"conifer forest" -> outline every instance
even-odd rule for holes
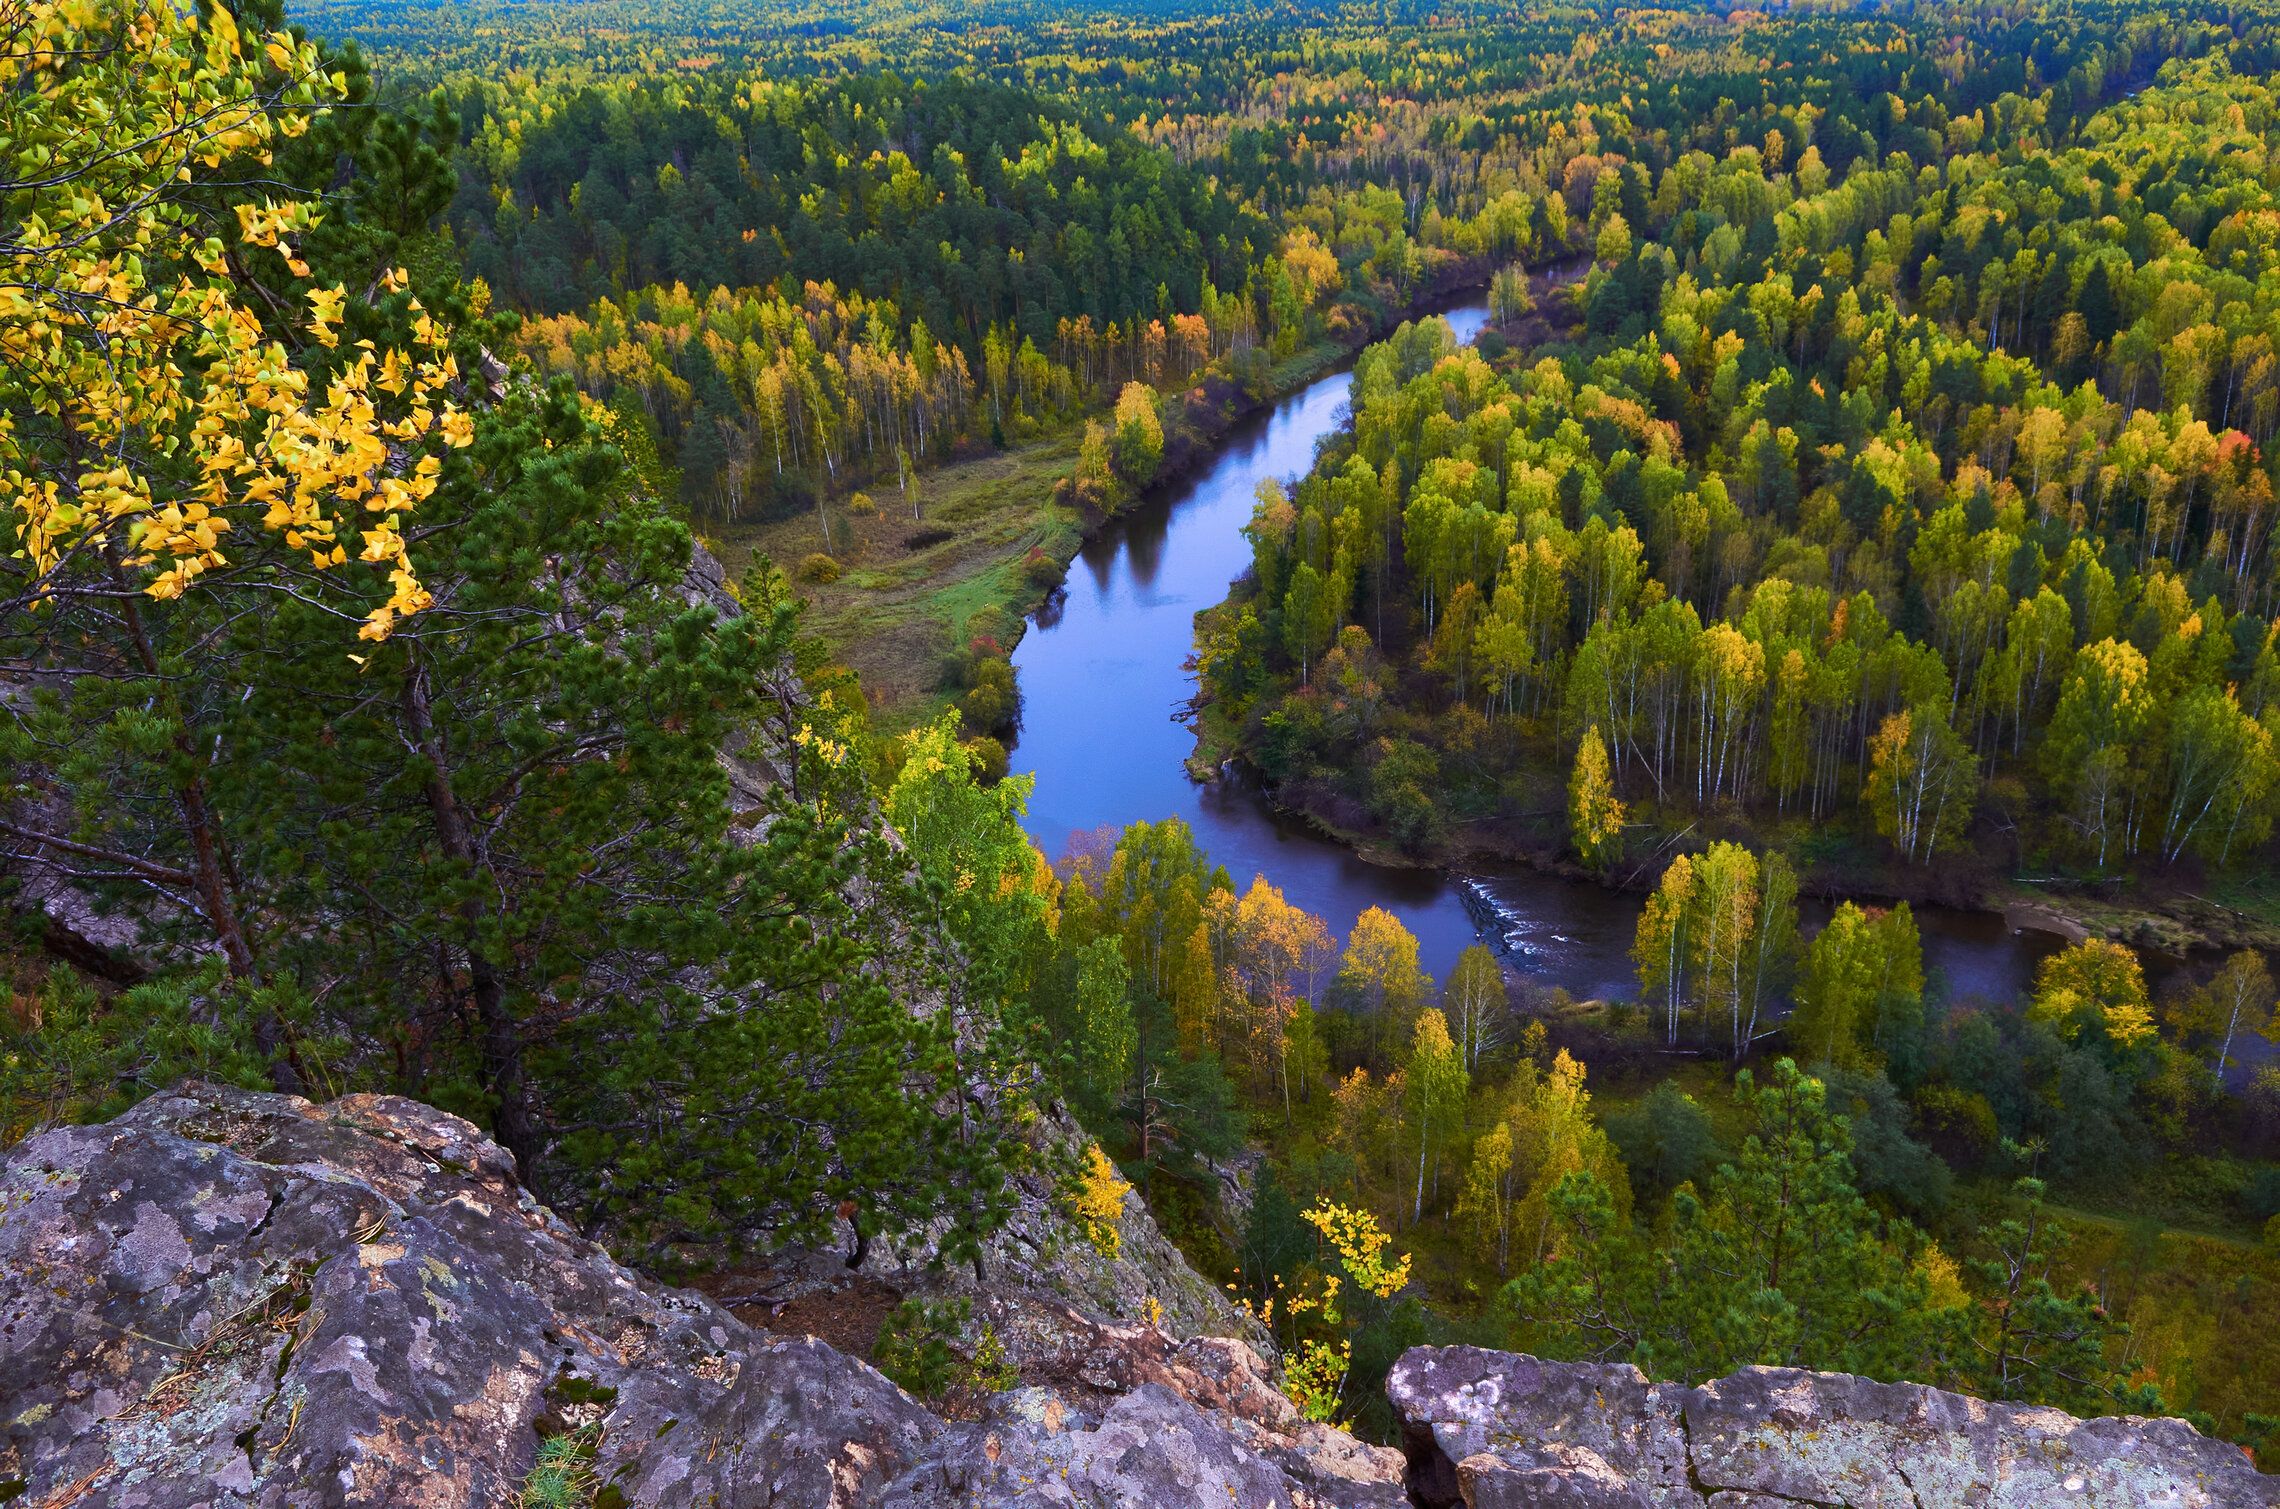
[[[677,1282],[797,1243],[928,1241],[974,1271],[1038,1180],[1107,1247],[1127,1190],[1195,1270],[1259,1318],[1300,1413],[1393,1441],[1383,1379],[1408,1346],[1464,1342],[1698,1383],[1758,1362],[1908,1380],[2087,1414],[2173,1415],[2280,1467],[2280,15],[2261,0],[1705,0],[1698,4],[885,0],[859,8],[785,0],[1,0],[0,183],[0,898],[0,1145],[114,1115],[188,1077],[310,1097],[406,1094],[481,1126],[535,1196],[622,1262]],[[1326,394],[1294,465],[1247,480],[1218,542],[1232,562],[1178,618],[1180,779],[1290,841],[1237,855],[1187,808],[1119,808],[1122,733],[1040,687],[1032,658],[1194,504],[1182,490],[1301,409]],[[1611,964],[1586,978],[1478,907],[1454,942],[1418,920],[1419,886],[1524,913],[1550,887],[1618,921]],[[924,1372],[908,1306],[883,1317],[875,1360],[917,1394]],[[1379,890],[1339,904],[1274,856],[1303,851]],[[1960,973],[1964,935],[2011,983]]]

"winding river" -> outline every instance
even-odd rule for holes
[[[1272,809],[1258,791],[1238,781],[1199,785],[1184,770],[1194,739],[1179,717],[1195,686],[1187,669],[1194,613],[1219,601],[1250,558],[1242,533],[1260,479],[1296,477],[1311,465],[1315,440],[1344,421],[1349,377],[1341,371],[1289,397],[1236,429],[1210,467],[1153,497],[1103,531],[1072,564],[1066,589],[1041,611],[1014,656],[1025,701],[1025,718],[1011,768],[1036,775],[1027,828],[1049,856],[1061,854],[1074,834],[1179,815],[1241,890],[1260,874],[1343,938],[1363,909],[1383,906],[1419,937],[1423,966],[1442,979],[1463,949],[1483,937],[1500,944],[1516,973],[1584,998],[1635,994],[1629,951],[1642,898],[1520,869],[1461,880],[1440,871],[1377,866]],[[2022,995],[2039,960],[2064,944],[2055,934],[2010,929],[1999,915],[1928,908],[1919,912],[1927,974],[1944,979],[1949,994],[2000,1000]],[[1460,338],[1469,341],[1488,320],[1485,304],[1467,303],[1444,311]],[[1815,930],[1828,910],[1808,904],[1801,922]]]

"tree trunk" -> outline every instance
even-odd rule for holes
[[[1429,1101],[1427,1107],[1421,1114],[1420,1137],[1420,1156],[1417,1189],[1412,1222],[1413,1228],[1421,1222],[1422,1202],[1424,1192],[1427,1146],[1429,1139],[1425,1124],[1429,1119]]]
[[[186,728],[177,727],[172,742],[192,774],[175,793],[175,805],[193,854],[193,886],[197,907],[206,917],[234,981],[249,981],[255,976],[255,956],[237,913],[223,864],[217,825],[200,769],[201,762]],[[156,680],[163,676],[141,609],[139,595],[127,577],[116,536],[105,541],[104,556],[136,657],[145,674]],[[255,1023],[253,1041],[267,1062],[271,1084],[279,1093],[302,1094],[308,1088],[282,1019],[272,1010]]]
[[[493,1126],[499,1141],[516,1159],[518,1179],[529,1187],[535,1178],[540,1136],[523,1075],[521,1032],[498,970],[486,951],[480,932],[488,913],[481,901],[469,900],[460,908],[464,929],[461,945],[466,956],[470,990],[480,1030],[479,1049],[484,1084],[496,1103]],[[486,868],[450,783],[448,753],[443,735],[433,725],[426,668],[417,661],[416,652],[405,681],[401,701],[413,741],[431,766],[426,795],[440,851],[477,872]]]
[[[220,848],[202,776],[195,773],[199,763],[187,731],[178,727],[173,739],[174,746],[194,772],[176,794],[176,804],[193,851],[197,897],[236,980],[250,979],[254,972],[254,957],[228,892],[220,860]],[[145,674],[156,680],[162,678],[161,668],[142,616],[138,593],[126,576],[115,537],[104,544],[107,564],[138,660]]]

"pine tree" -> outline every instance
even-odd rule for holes
[[[11,476],[85,475],[77,444],[110,450],[116,499],[16,493],[15,596],[0,608],[11,650],[95,670],[13,727],[8,756],[21,772],[76,746],[70,779],[102,842],[43,832],[14,835],[131,883],[118,896],[156,932],[221,951],[278,1077],[422,1095],[489,1124],[534,1192],[620,1245],[821,1237],[848,1199],[864,1232],[931,1226],[958,1258],[1003,1218],[1003,1136],[1028,1087],[988,1001],[977,1011],[951,988],[950,950],[878,818],[842,713],[809,697],[793,670],[794,609],[769,598],[748,613],[694,588],[690,534],[626,467],[606,410],[501,370],[485,349],[504,329],[437,259],[426,221],[449,192],[449,118],[297,135],[334,80],[315,44],[278,30],[253,58],[226,14],[156,10],[40,21],[59,71],[11,99],[111,143],[53,207],[25,204],[56,229],[66,308],[7,370]],[[128,280],[188,274],[166,301],[121,281],[101,339],[71,312],[90,285],[70,257],[111,255]],[[732,825],[724,749],[767,761],[767,792]],[[203,239],[212,219],[230,223],[220,260]],[[308,195],[344,187],[318,224]],[[353,269],[360,297],[323,277]]]
[[[298,591],[324,600],[374,640],[424,600],[403,553],[405,519],[432,490],[441,454],[472,435],[449,331],[425,315],[410,329],[374,323],[372,308],[400,315],[409,297],[395,268],[334,255],[357,196],[319,216],[315,196],[343,165],[358,175],[369,165],[361,130],[342,131],[331,106],[369,98],[362,66],[284,28],[278,7],[253,7],[245,20],[130,7],[38,14],[16,37],[25,75],[0,112],[9,140],[37,142],[11,213],[28,231],[11,250],[10,359],[0,377],[0,493],[14,546],[0,570],[0,637],[11,665],[45,674],[51,687],[11,713],[1,753],[19,789],[68,789],[78,809],[69,833],[34,823],[0,825],[13,849],[119,898],[169,941],[218,949],[239,983],[257,979],[259,946],[234,869],[228,822],[212,790],[215,737],[235,694],[221,648],[225,627],[265,592]],[[370,284],[357,305],[337,278],[346,272]],[[280,1085],[299,1087],[284,1057],[276,1058]]]
[[[1980,1303],[1963,1312],[1969,1327],[1956,1366],[1963,1386],[1982,1397],[2052,1405],[2086,1415],[2117,1406],[2132,1413],[2161,1414],[2166,1410],[2155,1384],[2128,1385],[2107,1363],[2111,1343],[2129,1336],[2129,1327],[2114,1321],[2086,1283],[2063,1296],[2051,1280],[2070,1235],[2045,1209],[2043,1181],[2025,1176],[2014,1183],[2008,1213],[1980,1229],[1980,1240],[1994,1255],[1966,1263],[1983,1288]],[[2034,1149],[2011,1144],[2007,1151],[2023,1160],[2032,1160]]]
[[[1936,1373],[1947,1344],[1949,1318],[1934,1306],[1928,1279],[1912,1258],[1921,1238],[1907,1223],[1881,1220],[1853,1188],[1847,1122],[1828,1113],[1822,1086],[1782,1059],[1771,1083],[1760,1090],[1746,1070],[1737,1079],[1737,1097],[1751,1130],[1734,1162],[1721,1167],[1700,1195],[1680,1189],[1667,1242],[1657,1244],[1621,1220],[1605,1183],[1587,1171],[1567,1175],[1552,1194],[1551,1207],[1562,1234],[1558,1256],[1506,1286],[1505,1300],[1547,1355],[1633,1361],[1653,1377],[1698,1382],[1753,1364],[1846,1371],[1887,1379]]]

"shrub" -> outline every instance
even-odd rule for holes
[[[815,493],[813,485],[805,475],[794,469],[773,474],[763,487],[758,518],[762,523],[777,523],[812,513],[815,508]]]
[[[986,1324],[970,1351],[962,1354],[953,1344],[971,1322],[971,1301],[963,1297],[938,1303],[907,1298],[882,1321],[873,1356],[874,1363],[890,1379],[949,1418],[972,1418],[984,1398],[1015,1386],[1020,1381],[992,1327]]]
[[[1010,767],[1009,757],[1004,745],[994,737],[982,736],[964,741],[964,747],[975,757],[977,778],[985,785],[991,785],[1001,780],[1008,774]]]
[[[191,1077],[253,1089],[270,1088],[266,1057],[254,1039],[254,1024],[272,1017],[286,1027],[299,1062],[312,1074],[322,1071],[343,1051],[337,1042],[307,1036],[311,1018],[305,1001],[288,988],[257,988],[230,981],[217,956],[195,967],[172,971],[105,1000],[70,969],[41,962],[26,971],[11,967],[4,984],[13,1006],[0,1012],[0,1149],[53,1125],[107,1121],[157,1090]]]
[[[1066,575],[1066,569],[1057,561],[1037,546],[1032,546],[1022,562],[1022,569],[1027,579],[1035,588],[1048,589],[1060,585]]]
[[[1120,1251],[1120,1233],[1115,1223],[1121,1216],[1124,1195],[1133,1187],[1120,1177],[1115,1167],[1096,1142],[1088,1144],[1084,1172],[1074,1183],[1071,1201],[1072,1211],[1084,1224],[1089,1242],[1104,1256],[1113,1260]]]
[[[976,610],[965,619],[963,631],[969,641],[989,640],[991,647],[988,653],[1002,657],[1005,652],[999,647],[1019,631],[1020,620],[994,604]]]
[[[876,503],[867,493],[857,492],[848,500],[847,511],[850,515],[864,516],[875,516],[880,512]]]
[[[988,734],[1009,726],[1015,721],[1020,706],[1013,667],[1003,659],[977,658],[971,670],[971,688],[961,700],[961,708],[969,731],[978,734]]]
[[[1118,469],[1136,485],[1144,487],[1155,475],[1163,456],[1164,438],[1153,391],[1141,382],[1129,382],[1122,391],[1115,407],[1115,450]]]
[[[2280,1217],[2280,1168],[2268,1168],[2257,1173],[2248,1180],[2241,1197],[2251,1216],[2261,1223]]]
[[[826,584],[838,581],[840,574],[840,566],[831,556],[819,552],[810,554],[803,559],[795,572],[800,581],[813,584]]]
[[[1995,1147],[2001,1135],[1995,1110],[1983,1094],[1946,1084],[1931,1084],[1921,1087],[1913,1097],[1917,1131],[1924,1141],[1954,1166],[1970,1169],[1977,1166]]]

